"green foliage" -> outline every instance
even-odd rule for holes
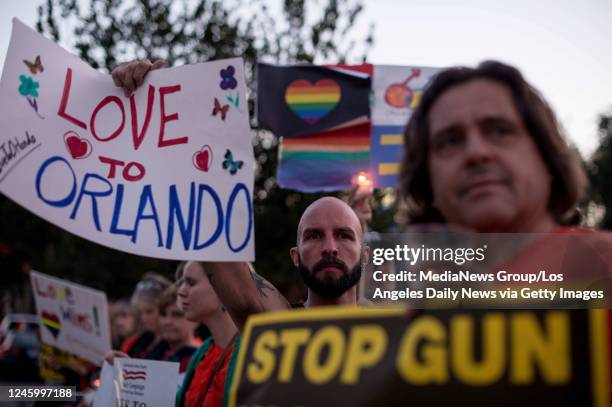
[[[599,122],[600,144],[598,148],[591,158],[588,168],[588,173],[591,185],[591,195],[595,202],[603,206],[605,212],[599,226],[606,229],[612,229],[612,132],[612,115],[602,115]]]
[[[72,26],[75,42],[70,46],[77,50],[80,57],[95,68],[100,68],[109,72],[120,63],[136,58],[165,59],[169,66],[231,57],[239,55],[245,59],[248,80],[256,61],[263,58],[277,63],[304,62],[341,62],[363,60],[372,41],[371,32],[357,44],[350,34],[363,7],[357,0],[327,0],[327,4],[321,8],[320,1],[284,0],[281,10],[270,11],[267,0],[225,0],[174,1],[168,0],[89,0],[85,10],[80,9],[78,0],[48,0],[39,9],[38,31],[49,34],[55,40],[61,42],[61,30],[57,27],[60,17],[64,26]]]
[[[195,1],[145,0],[122,1],[116,0],[46,0],[39,8],[38,30],[77,52],[78,56],[94,67],[108,72],[121,63],[137,58],[154,60],[162,58],[171,66],[236,56],[244,57],[247,80],[252,90],[254,85],[254,66],[258,60],[276,63],[310,62],[319,63],[358,63],[363,61],[372,42],[371,30],[360,38],[353,33],[363,8],[359,0],[284,0],[278,3],[279,10],[271,10],[265,0],[203,0]],[[105,289],[111,297],[128,295],[136,280],[146,271],[157,271],[170,276],[176,263],[130,255],[105,248],[76,237],[31,215],[2,196],[0,200],[0,214],[3,220],[0,241],[30,256],[33,268]],[[277,140],[267,132],[253,131],[253,142],[257,166],[254,197],[257,269],[284,290],[299,280],[289,260],[288,251],[294,242],[299,217],[307,205],[320,196],[316,194],[307,195],[280,189],[275,182],[277,158]],[[250,109],[253,114],[253,101],[249,100]]]

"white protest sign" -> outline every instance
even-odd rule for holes
[[[32,271],[30,275],[35,304],[40,323],[41,340],[45,343],[71,353],[88,360],[100,366],[106,353],[111,350],[111,342],[108,315],[108,305],[106,296],[104,292],[76,284],[37,272]]]
[[[144,256],[188,260],[254,260],[254,240],[252,198],[254,165],[248,118],[247,99],[242,60],[238,58],[153,71],[134,95],[128,98],[114,85],[110,76],[98,72],[14,18],[12,35],[0,85],[0,192],[39,216],[79,236],[109,247]]]
[[[148,406],[171,407],[175,405],[176,389],[176,383],[178,379],[179,364],[174,362],[166,362],[138,359],[115,358],[112,366],[105,362],[100,377],[100,386],[96,393],[94,401],[94,407],[120,406]]]

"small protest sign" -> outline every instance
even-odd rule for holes
[[[74,354],[100,366],[106,354],[111,348],[107,298],[104,292],[40,273],[32,271],[30,275],[32,288],[36,307],[40,322],[41,342]]]
[[[178,371],[179,363],[125,358],[115,358],[112,365],[105,362],[100,375],[100,385],[94,400],[94,407],[121,406],[149,406],[170,407],[175,405],[176,385],[179,375]]]
[[[97,71],[14,18],[12,35],[0,86],[0,192],[39,216],[79,236],[112,248],[144,256],[188,260],[254,260],[253,212],[252,199],[254,165],[248,118],[248,107],[242,59],[236,58],[149,72],[143,85],[129,98],[113,82],[110,76]]]

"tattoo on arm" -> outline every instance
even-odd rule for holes
[[[256,287],[261,297],[267,297],[266,293],[264,291],[266,290],[275,291],[274,288],[269,285],[261,276],[254,272],[253,273],[252,271],[251,276],[256,285]]]
[[[264,297],[268,298],[268,296],[265,292],[266,289],[276,294],[277,297],[285,304],[289,307],[290,305],[286,298],[276,288],[270,284],[261,276],[252,271],[251,276],[256,285],[256,286],[261,297]]]

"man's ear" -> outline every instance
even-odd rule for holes
[[[297,268],[299,264],[299,253],[297,247],[293,247],[290,249],[290,253],[291,259],[295,267]]]

